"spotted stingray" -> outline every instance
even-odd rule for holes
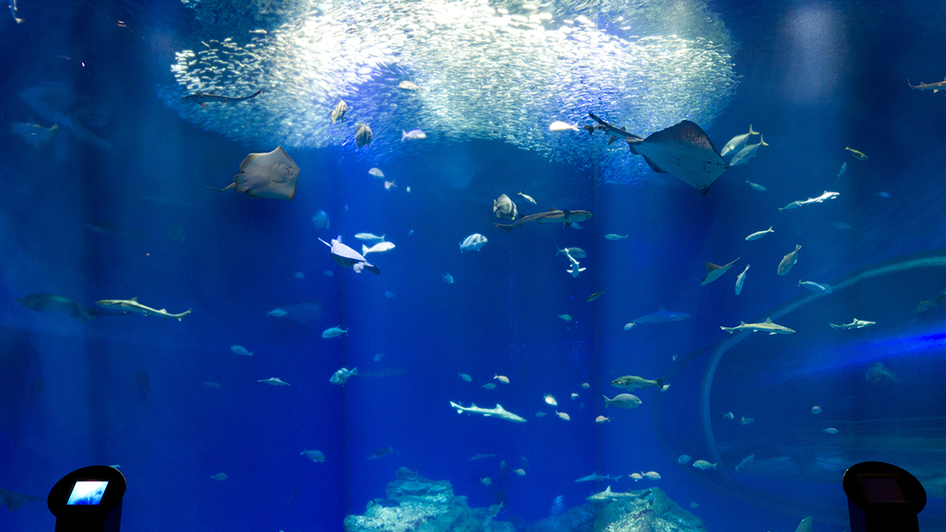
[[[600,125],[585,125],[585,129],[593,134],[595,130],[603,130],[610,134],[609,144],[622,136],[633,154],[642,155],[650,167],[658,173],[668,173],[688,183],[705,195],[712,184],[729,167],[706,134],[696,123],[685,121],[642,138],[610,124],[590,112],[590,117]]]

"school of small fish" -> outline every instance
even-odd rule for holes
[[[646,164],[622,150],[604,150],[596,161],[586,148],[586,139],[575,131],[591,111],[620,117],[629,130],[654,131],[670,126],[682,116],[701,124],[712,122],[728,105],[738,84],[723,25],[715,18],[674,10],[675,35],[668,35],[659,21],[668,18],[659,4],[612,6],[589,19],[580,5],[533,5],[511,0],[457,3],[446,0],[389,3],[343,0],[291,15],[280,27],[202,43],[199,48],[179,50],[170,69],[177,82],[157,87],[161,99],[187,121],[242,142],[266,139],[287,149],[350,146],[377,163],[409,152],[431,132],[457,143],[474,139],[501,140],[559,162],[587,169],[598,165],[602,182],[621,183],[640,180],[649,173]],[[182,89],[189,94],[223,87],[235,94],[249,94],[264,87],[262,95],[237,105],[220,106],[212,112],[180,101]],[[548,75],[553,65],[564,65],[569,75]],[[625,20],[635,20],[633,34],[623,30]],[[621,96],[631,93],[641,95],[632,101]]]

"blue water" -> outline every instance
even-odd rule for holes
[[[173,53],[197,42],[189,9],[174,3],[19,3],[20,24],[0,19],[0,112],[4,125],[0,145],[0,488],[42,498],[62,475],[89,464],[118,465],[129,483],[123,510],[124,530],[340,530],[345,515],[362,513],[402,466],[450,483],[474,508],[504,502],[499,519],[523,525],[576,505],[608,485],[573,482],[593,472],[624,477],[611,483],[614,492],[656,486],[716,529],[792,530],[805,515],[815,515],[816,530],[842,530],[847,518],[839,476],[849,464],[874,459],[898,463],[928,482],[946,476],[941,457],[944,310],[913,313],[916,304],[944,292],[943,166],[946,107],[942,94],[911,90],[907,84],[941,80],[943,14],[925,2],[711,2],[734,41],[732,56],[739,83],[734,99],[705,130],[718,148],[752,124],[768,143],[749,164],[728,169],[704,197],[673,176],[651,173],[635,184],[603,184],[594,168],[570,166],[492,139],[450,142],[433,133],[412,151],[377,162],[346,145],[288,151],[302,171],[294,200],[258,199],[193,186],[226,187],[247,153],[271,151],[276,144],[246,145],[194,126],[160,100],[157,88],[170,85]],[[127,299],[174,313],[194,309],[180,321],[104,314],[84,323],[61,312],[29,310],[15,300],[32,293],[57,293],[93,310],[99,299]],[[490,201],[505,192],[525,215],[552,207],[594,212],[578,229],[530,224],[506,234],[495,227]],[[384,234],[397,248],[368,258],[383,271],[380,276],[339,268],[318,238],[356,244],[359,231]],[[670,390],[637,390],[644,406],[630,411],[605,410],[601,396],[620,393],[609,381],[626,374],[666,378]],[[40,500],[0,512],[0,530],[51,530],[55,520]],[[768,318],[798,331],[785,337],[756,333],[730,345],[721,327]],[[502,407],[528,419],[522,424],[455,413],[448,402]],[[60,127],[54,139],[34,147],[8,129],[16,122]],[[799,280],[841,284],[861,272],[877,274],[810,302]],[[661,307],[693,315],[679,322],[622,326]],[[589,253],[576,280],[555,247],[577,246]],[[723,264],[741,258],[722,279],[701,288],[705,262]],[[922,522],[932,531],[946,516],[942,497],[931,497]],[[785,277],[775,276],[776,265],[797,243],[803,246],[797,266]],[[267,311],[307,303],[309,320],[268,317]],[[46,86],[49,119],[19,95]],[[840,192],[839,198],[789,211],[777,209],[826,191]],[[721,462],[714,473],[676,463],[679,454]],[[458,243],[474,232],[489,238],[482,250],[460,254]],[[881,361],[897,380],[870,384],[864,372]],[[871,328],[843,331],[827,326],[858,318],[878,322]],[[327,382],[341,366],[359,370],[344,387]],[[559,420],[541,398],[552,393],[572,421]],[[367,170],[378,165],[398,187],[388,191]],[[735,276],[751,263],[742,295],[732,293]],[[633,482],[629,472],[659,471],[661,480]],[[329,215],[330,228],[317,228],[311,219],[321,209]],[[743,237],[771,226],[776,232],[749,243]],[[350,332],[325,340],[320,332],[337,325]],[[919,257],[931,260],[896,272],[892,266]],[[310,448],[324,452],[324,464],[299,455]],[[587,139],[587,150],[608,150],[598,135]],[[276,376],[292,385],[273,388],[257,381]],[[68,126],[79,120],[103,145]],[[734,466],[751,453],[756,464],[736,473]],[[856,161],[844,148],[862,150],[870,160]],[[229,346],[244,345],[254,356],[236,356]],[[497,457],[468,462],[482,452]]]

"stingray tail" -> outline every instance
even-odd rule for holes
[[[232,183],[226,187],[222,188],[218,188],[202,185],[192,184],[193,186],[201,188],[205,188],[210,190],[219,191],[223,191],[236,187],[236,183]]]

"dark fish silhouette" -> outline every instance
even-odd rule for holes
[[[610,134],[609,144],[619,137],[623,137],[632,152],[642,156],[651,168],[657,173],[668,173],[688,183],[705,195],[711,185],[729,167],[706,134],[696,123],[684,121],[644,138],[631,134],[624,129],[615,127],[590,112],[590,117],[600,125],[585,125],[585,129],[593,134],[594,130],[602,130]]]
[[[213,90],[208,93],[199,92],[195,94],[182,97],[181,102],[196,103],[202,107],[206,108],[205,102],[216,102],[230,104],[247,100],[255,97],[262,93],[262,88],[251,95],[243,97],[230,97],[216,94]]]

